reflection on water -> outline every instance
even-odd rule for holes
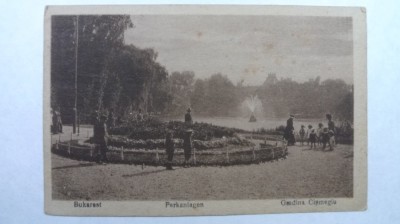
[[[251,131],[256,130],[262,128],[269,129],[273,129],[281,125],[286,126],[287,119],[271,118],[270,119],[258,118],[257,122],[249,122],[248,118],[239,117],[235,118],[231,117],[193,117],[194,122],[199,122],[210,123],[214,125],[241,129]],[[326,128],[327,126],[327,121],[322,119],[294,119],[294,128],[297,133],[300,129],[301,125],[305,125],[306,129],[310,123],[314,128],[318,128],[318,123],[323,123]],[[175,120],[181,120],[179,119],[172,119]]]

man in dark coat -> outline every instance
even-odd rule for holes
[[[327,142],[328,143],[329,143],[330,135],[329,137],[329,132],[328,128],[323,128],[323,130],[321,134],[321,138],[323,146],[323,148],[321,149],[325,150]]]
[[[328,130],[332,130],[335,134],[335,125],[333,121],[332,120],[332,115],[330,114],[326,114],[326,117],[328,121]]]
[[[193,123],[192,117],[191,114],[191,109],[189,108],[188,107],[187,112],[185,115],[185,124],[188,125],[192,125]]]
[[[193,130],[189,129],[185,131],[184,138],[183,146],[185,158],[184,167],[186,167],[190,166],[189,161],[191,157],[192,147],[192,131]]]
[[[293,122],[294,116],[292,115],[290,115],[290,117],[287,121],[287,123],[284,134],[284,139],[288,141],[288,145],[293,145],[295,144],[294,129]]]

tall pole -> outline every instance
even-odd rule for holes
[[[77,109],[77,98],[78,92],[77,94],[77,90],[78,66],[78,58],[79,32],[79,16],[76,16],[76,29],[75,54],[75,82],[74,89],[75,95],[73,113],[74,118],[73,121],[73,132],[75,135],[76,131],[78,117],[77,114],[78,114]]]

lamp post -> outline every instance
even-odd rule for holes
[[[79,32],[79,17],[77,14],[76,19],[76,32],[75,51],[75,76],[74,91],[74,95],[75,99],[74,99],[73,118],[73,133],[75,134],[78,121],[77,123],[78,118],[77,105],[77,97],[78,93],[77,89],[78,67],[78,58]]]

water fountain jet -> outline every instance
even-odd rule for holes
[[[251,115],[249,121],[250,122],[256,122],[257,120],[254,114],[257,107],[261,107],[261,102],[257,95],[251,95],[250,97],[246,98],[246,100],[245,101],[247,106],[251,113]]]

